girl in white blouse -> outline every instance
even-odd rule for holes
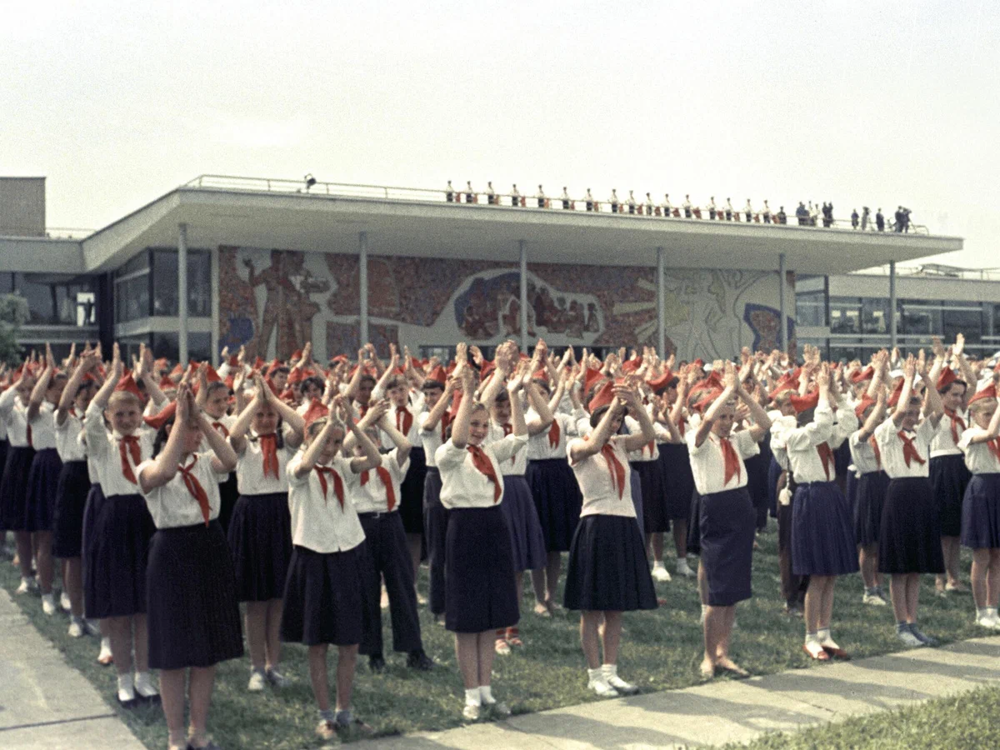
[[[220,506],[217,480],[235,468],[236,456],[228,441],[214,429],[208,418],[198,407],[187,384],[180,385],[176,402],[159,413],[153,422],[160,425],[157,446],[166,441],[156,458],[142,462],[136,469],[139,485],[157,528],[151,541],[147,577],[150,665],[160,670],[163,709],[168,729],[168,745],[170,749],[215,747],[207,737],[207,720],[217,663],[242,656],[243,650],[233,568],[226,539],[217,520]],[[190,678],[190,730],[184,733],[185,683]],[[204,440],[210,447],[210,452],[199,452]]]
[[[29,472],[35,453],[27,419],[27,411],[36,379],[29,370],[28,363],[24,363],[15,373],[13,382],[0,396],[0,418],[6,427],[9,444],[3,475],[0,481],[0,530],[14,532],[18,560],[21,572],[21,583],[15,593],[22,594],[38,590],[32,570],[31,535],[26,529],[25,511]]]
[[[973,424],[962,435],[958,446],[964,451],[966,467],[973,473],[963,500],[961,544],[972,549],[973,559],[971,573],[972,592],[977,612],[976,621],[980,626],[994,630],[1000,629],[997,607],[1000,596],[1000,411],[997,407],[996,381],[999,376],[994,373],[994,379],[970,399],[969,411]]]
[[[246,632],[251,661],[250,691],[262,691],[267,683],[280,688],[285,682],[277,668],[280,662],[280,627],[283,590],[292,548],[286,466],[302,440],[304,422],[301,416],[279,399],[258,373],[254,377],[256,393],[231,429],[230,441],[238,457],[236,471],[240,496],[234,509],[228,536],[234,559],[239,600],[246,603]]]
[[[885,471],[891,479],[884,503],[879,543],[878,566],[882,573],[891,575],[890,594],[897,625],[897,637],[908,646],[935,645],[936,641],[923,633],[916,624],[921,574],[945,572],[940,539],[940,520],[929,480],[929,459],[930,447],[943,415],[943,405],[933,382],[923,366],[910,355],[906,361],[901,389],[889,402],[895,407],[891,417],[876,428],[875,437]],[[914,383],[918,376],[924,383],[925,397],[914,395]]]
[[[293,543],[294,547],[285,588],[285,606],[281,624],[281,639],[307,645],[311,683],[321,717],[315,733],[328,740],[337,732],[355,728],[366,734],[371,729],[351,715],[351,700],[357,655],[362,636],[362,582],[364,578],[365,535],[355,507],[361,473],[378,467],[382,461],[377,447],[356,422],[348,397],[336,396],[331,415],[308,421],[305,446],[287,466]],[[327,655],[330,644],[338,646],[336,678],[336,710],[331,710],[327,674]],[[346,432],[350,431],[364,455],[347,458],[342,451]]]
[[[656,439],[653,424],[642,405],[638,391],[630,385],[611,386],[610,380],[591,403],[591,435],[569,441],[567,453],[583,494],[581,517],[570,548],[564,599],[565,608],[581,611],[581,643],[588,667],[588,688],[604,698],[636,692],[636,688],[618,676],[617,665],[622,626],[622,612],[656,609],[657,600],[645,553],[645,543],[636,520],[636,511],[631,496],[632,492],[628,454]],[[637,414],[638,430],[629,435],[617,435],[627,409]]]
[[[449,511],[446,545],[446,628],[455,632],[457,658],[465,689],[464,718],[478,720],[484,705],[496,715],[508,715],[509,708],[492,697],[491,682],[495,634],[498,629],[516,625],[519,618],[509,532],[500,507],[504,486],[500,463],[511,458],[527,444],[527,433],[522,411],[515,402],[523,383],[517,377],[507,386],[512,405],[513,433],[499,442],[482,447],[489,431],[489,415],[484,405],[474,401],[475,379],[467,360],[467,346],[458,344],[456,376],[462,382],[463,398],[453,421],[451,438],[438,449],[435,457],[442,479],[441,501]]]
[[[445,539],[447,527],[447,513],[440,500],[441,478],[435,459],[435,453],[445,440],[450,421],[449,410],[455,389],[455,380],[447,376],[443,367],[438,365],[424,382],[422,386],[426,411],[419,416],[421,442],[423,446],[427,465],[423,494],[424,531],[426,541],[429,584],[429,608],[436,622],[441,622],[445,609],[445,585],[444,576],[445,554]]]
[[[881,456],[874,438],[875,429],[885,420],[887,395],[884,387],[879,386],[874,400],[866,396],[858,405],[855,410],[859,420],[864,420],[863,426],[851,435],[849,442],[853,464],[858,475],[855,511],[855,540],[858,546],[859,566],[865,589],[862,603],[874,606],[885,606],[887,602],[881,589],[881,575],[878,571],[878,542],[880,535],[882,512],[889,479],[882,466]]]
[[[214,429],[227,439],[237,418],[229,413],[229,402],[230,390],[226,383],[220,380],[208,381],[209,364],[203,362],[198,370],[199,383],[196,400],[199,407],[206,415]],[[239,494],[235,471],[221,478],[219,485],[220,498],[221,504],[219,518],[223,531],[227,533]]]

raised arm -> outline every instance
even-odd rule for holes
[[[875,405],[865,422],[858,432],[858,439],[863,442],[868,441],[874,434],[875,429],[885,420],[886,412],[886,393],[884,389],[880,389],[877,395]]]
[[[406,436],[402,434],[388,417],[388,412],[382,414],[377,426],[389,436],[396,448],[398,466],[402,467],[408,459],[413,446]]]
[[[733,397],[737,389],[736,374],[732,363],[727,361],[723,378],[723,390],[706,412],[698,426],[695,438],[695,447],[700,447],[707,438],[719,413]]]
[[[138,478],[143,491],[147,493],[170,482],[176,475],[183,455],[184,439],[184,431],[193,412],[197,408],[190,390],[186,385],[179,387],[177,397],[177,408],[174,424],[164,448],[154,460],[141,471]]]
[[[33,422],[37,419],[40,409],[55,371],[55,365],[50,346],[46,343],[46,367],[33,388],[30,398],[27,411],[27,420],[29,424]]]
[[[69,412],[73,405],[76,393],[84,379],[85,375],[96,367],[97,360],[89,351],[85,351],[80,358],[78,364],[74,369],[61,395],[55,415],[56,424],[61,427],[65,422]]]
[[[157,407],[163,406],[168,399],[161,390],[154,376],[155,368],[151,350],[143,345],[141,347],[139,365],[139,376],[145,386],[146,392]]]
[[[459,343],[457,349],[457,355],[458,365],[454,374],[460,379],[463,389],[463,396],[452,425],[451,441],[456,448],[465,448],[468,442],[473,401],[473,392],[474,378],[467,361],[467,351],[465,343]]]
[[[634,387],[629,386],[616,388],[616,392],[620,393],[619,397],[624,400],[630,412],[634,414],[640,426],[640,433],[628,435],[624,439],[624,446],[627,451],[641,450],[644,445],[655,440],[656,435],[654,427],[647,411],[643,406],[638,389]]]
[[[587,458],[600,452],[611,436],[614,422],[623,415],[625,407],[620,398],[616,396],[596,427],[587,440],[574,440],[570,445],[569,456],[571,463],[575,464]]]
[[[913,392],[913,383],[916,372],[916,362],[911,353],[903,365],[904,377],[903,386],[891,418],[898,428],[902,423],[909,406],[910,398]]]

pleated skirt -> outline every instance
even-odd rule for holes
[[[218,487],[220,495],[220,509],[218,520],[222,528],[223,533],[227,536],[231,523],[232,515],[239,497],[238,483],[235,472],[231,472],[228,476],[225,482],[220,483]]]
[[[528,484],[524,476],[505,475],[503,497],[500,507],[508,526],[510,534],[513,565],[516,573],[544,568],[547,560],[547,553],[541,527]]]
[[[987,548],[992,549],[1000,548],[1000,473],[973,475],[967,487],[963,501],[961,545],[975,549]]]
[[[883,471],[864,473],[856,480],[855,487],[854,526],[856,543],[863,546],[869,546],[878,544],[880,536],[883,509],[890,480],[887,474]]]
[[[0,531],[23,531],[27,530],[26,505],[29,474],[36,451],[29,447],[11,447],[8,451],[0,486]]]
[[[685,520],[689,519],[691,507],[691,499],[694,492],[694,480],[691,468],[687,444],[683,443],[667,443],[659,445],[660,456],[659,460],[662,468],[666,498],[666,512],[669,520]]]
[[[361,544],[343,552],[321,553],[299,546],[294,546],[286,580],[281,626],[281,639],[286,642],[300,643],[311,646],[325,644],[341,646],[360,644],[362,637],[362,580],[365,562],[365,541]]]
[[[634,474],[638,477],[642,499],[642,514],[643,522],[642,526],[645,534],[666,532],[670,530],[670,520],[667,510],[667,494],[662,465],[658,459],[654,461],[645,461],[629,462]]]
[[[94,504],[89,530],[85,535],[83,551],[83,583],[86,618],[93,619],[129,616],[146,612],[147,602],[146,587],[149,543],[156,530],[145,501],[139,494],[107,497],[101,496],[101,501]]]
[[[807,484],[801,484],[796,488],[792,512],[792,568],[795,575],[837,576],[857,572],[859,568],[851,511],[847,500],[835,482],[818,482]]]
[[[564,594],[564,606],[571,610],[596,611],[628,611],[657,609],[657,600],[654,585],[646,558],[644,541],[633,518],[626,516],[588,515],[582,517],[575,533],[569,556]]]
[[[879,540],[878,564],[880,572],[890,574],[931,573],[939,574],[944,572],[940,520],[931,485],[927,478],[918,477],[892,479],[889,484],[884,501]]]
[[[708,604],[712,606],[731,606],[752,596],[751,577],[756,515],[748,492],[745,487],[700,497],[700,553],[708,584]]]
[[[424,530],[423,507],[423,501],[426,471],[426,462],[424,449],[415,446],[411,451],[409,456],[410,464],[400,488],[401,497],[399,511],[405,533],[410,534],[422,534]]]
[[[516,592],[509,531],[499,504],[489,508],[451,508],[448,513],[445,572],[446,592],[445,627],[451,632],[476,633],[515,626],[519,619],[519,609]]]
[[[55,447],[36,451],[29,473],[25,502],[25,512],[26,530],[30,532],[51,531],[52,529],[62,462]]]
[[[227,540],[218,521],[213,519],[209,524],[156,530],[150,543],[146,585],[148,604],[149,663],[152,668],[169,670],[193,667],[208,667],[243,655],[243,644],[233,567]]]
[[[53,547],[52,552],[55,557],[64,559],[80,557],[82,553],[83,525],[86,505],[91,486],[86,460],[67,462],[63,464],[58,479],[55,508],[53,518]]]
[[[238,601],[242,602],[249,601],[265,601],[282,598],[288,567],[292,552],[289,505],[287,492],[258,495],[241,495],[235,506],[228,535],[235,571]]]
[[[689,554],[700,555],[701,549],[701,532],[700,528],[701,518],[701,496],[695,488],[689,501],[689,521],[686,547]]]
[[[525,476],[531,491],[548,551],[560,552],[569,550],[576,527],[579,522],[582,498],[576,478],[567,460],[561,458],[533,461],[528,462]]]
[[[962,455],[950,455],[930,458],[930,480],[934,498],[938,511],[942,536],[960,536],[962,528],[962,509],[966,488],[971,478],[971,474],[966,466]]]
[[[106,500],[99,483],[93,483],[88,493],[84,508],[81,541],[81,557],[84,556],[84,552],[87,548],[88,544],[88,540],[92,538],[94,520],[98,513],[100,507]]]

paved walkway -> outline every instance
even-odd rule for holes
[[[5,590],[0,587],[0,747],[5,750],[36,749],[67,749],[82,750],[114,748],[118,750],[143,750],[143,746],[85,678],[65,661],[52,644],[36,631]]]
[[[402,750],[542,748],[558,748],[562,750],[664,748],[746,742],[767,731],[793,730],[966,691],[1000,678],[1000,636],[960,642],[937,649],[920,648],[901,653],[798,670],[741,681],[722,680],[692,688],[591,703],[516,717],[504,722],[478,724],[448,731],[384,738],[358,744],[359,749],[398,748]]]

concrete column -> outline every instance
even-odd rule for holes
[[[519,244],[519,265],[520,299],[520,317],[521,339],[521,348],[523,352],[527,353],[529,345],[528,324],[528,303],[527,299],[528,295],[527,274],[527,260],[526,241],[520,239]]]
[[[186,223],[179,223],[178,228],[178,314],[179,324],[178,329],[179,355],[179,362],[185,367],[189,361],[188,338],[188,313],[187,232],[187,227]]]
[[[786,255],[780,252],[779,257],[779,303],[780,325],[780,349],[787,352],[788,346],[788,330],[786,308]]]
[[[220,349],[220,286],[219,255],[218,246],[211,248],[211,269],[210,273],[211,293],[211,312],[212,318],[211,341],[211,361],[214,367],[218,367],[220,363],[219,355]]]
[[[359,347],[369,342],[368,297],[368,245],[366,232],[359,232],[359,296],[360,300],[359,325]]]
[[[657,295],[656,299],[657,303],[656,307],[657,313],[657,353],[660,358],[665,360],[669,357],[666,351],[666,337],[664,324],[665,314],[665,282],[664,278],[665,266],[664,248],[660,245],[657,249],[657,274],[656,285]]]
[[[890,350],[897,346],[897,321],[896,310],[897,306],[896,293],[896,265],[895,261],[890,261],[889,288],[889,321],[890,343]]]

